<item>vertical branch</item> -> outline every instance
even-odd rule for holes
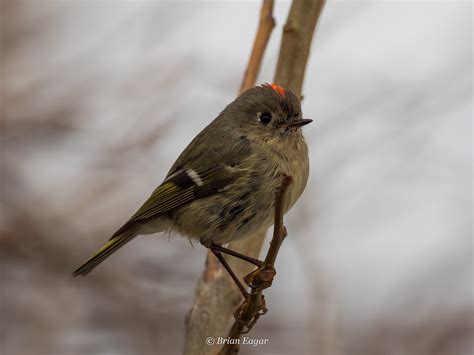
[[[325,0],[293,0],[287,20],[284,27],[277,68],[275,73],[274,82],[288,87],[301,97],[302,86],[314,32],[324,4]],[[270,268],[261,268],[246,276],[246,282],[252,286],[252,297],[246,307],[246,301],[236,312],[236,320],[229,333],[230,339],[238,339],[242,335],[243,329],[242,324],[251,319],[253,325],[258,318],[260,311],[266,312],[265,303],[260,289],[259,295],[255,295],[254,286],[255,279],[265,278],[259,282],[270,282],[264,287],[269,287],[274,274],[273,266],[279,249],[286,233],[283,226],[283,213],[279,213],[279,209],[276,209],[274,233],[270,247],[263,265],[272,265],[273,273],[268,273]],[[230,243],[229,248],[253,257],[258,257],[266,235],[262,233],[238,242]],[[233,344],[225,345],[220,354],[234,354],[239,351],[238,341]],[[231,267],[239,275],[245,275],[249,272],[248,265],[237,263]],[[276,204],[280,200],[277,195]],[[285,188],[284,182],[281,189]],[[254,317],[250,317],[252,312]],[[262,273],[263,269],[267,272]]]
[[[273,17],[274,0],[263,0],[263,3],[260,14],[260,20],[258,30],[255,38],[253,47],[245,73],[239,92],[241,93],[247,89],[255,85],[258,74],[259,73],[265,50],[270,38],[272,31],[275,26],[275,21]]]
[[[245,277],[246,284],[250,285],[251,291],[250,295],[237,310],[234,314],[235,320],[230,330],[228,338],[233,339],[240,339],[243,334],[249,332],[261,315],[265,314],[267,310],[262,292],[266,288],[270,287],[276,272],[274,266],[278,252],[283,241],[287,234],[286,229],[283,223],[284,207],[284,199],[286,191],[292,180],[290,176],[283,176],[281,184],[277,190],[275,196],[275,205],[273,237],[265,259],[262,266]],[[240,341],[235,341],[230,343],[226,343],[219,353],[219,355],[232,355],[238,353],[240,346]]]
[[[208,255],[207,267],[197,285],[194,303],[186,320],[186,334],[184,354],[215,354],[218,350],[219,346],[211,346],[218,336],[223,336],[226,332],[226,326],[240,300],[240,293],[231,280],[212,256]],[[287,86],[300,96],[309,52],[314,31],[325,0],[293,0],[291,7],[284,29],[277,68],[274,79],[276,83]],[[260,233],[243,240],[230,243],[230,249],[254,257],[258,257],[265,237],[265,233]],[[240,89],[243,90],[253,85],[259,69],[265,46],[261,47],[255,43],[254,48],[258,61],[250,58],[249,65],[254,69],[248,68],[245,75],[252,79],[244,80]],[[228,262],[234,271],[241,276],[248,274],[252,268],[248,263],[242,263],[233,258],[227,258]],[[263,31],[265,22],[261,19],[256,38],[256,42],[263,38],[268,42],[269,36],[259,36],[258,32]],[[273,1],[264,1],[263,6],[273,6]],[[214,340],[206,344],[206,340],[211,338]],[[239,336],[240,332],[236,330],[235,335]],[[262,7],[261,15],[266,13]],[[240,308],[236,311],[245,311]],[[275,247],[280,247],[278,243]]]
[[[240,292],[212,253],[208,252],[205,269],[196,287],[193,304],[186,318],[186,329],[184,349],[183,354],[187,355],[202,354],[212,354],[218,352],[219,346],[213,344],[209,339],[215,339],[219,336],[224,336],[233,310],[238,306],[241,298]],[[255,85],[265,50],[275,23],[273,16],[273,10],[274,0],[263,0],[258,27],[253,47],[239,93]],[[235,267],[233,257],[229,261],[230,267]],[[250,272],[250,266],[245,265],[244,271]],[[251,255],[254,254],[244,248],[244,253]]]
[[[274,82],[288,87],[299,96],[301,96],[301,91],[312,40],[316,25],[321,13],[325,0],[293,0],[287,20],[284,27],[278,62],[274,78]],[[244,240],[230,243],[229,248],[253,257],[258,257],[265,237],[265,233],[261,233]],[[239,275],[246,275],[250,270],[250,266],[243,263],[237,263],[236,260],[228,260],[232,267]]]
[[[299,96],[301,96],[301,91],[312,40],[316,25],[321,13],[325,0],[293,0],[287,20],[284,27],[278,62],[274,78],[274,82],[288,87]],[[243,240],[230,243],[229,248],[249,256],[258,257],[260,253],[265,237],[265,233],[261,233]],[[229,263],[238,275],[245,275],[251,270],[251,266],[245,263],[241,263],[229,258]]]
[[[293,0],[291,8],[287,20],[284,26],[278,62],[274,78],[274,82],[289,87],[292,91],[301,96],[302,87],[305,74],[306,66],[310,51],[312,40],[316,25],[321,13],[325,0]]]

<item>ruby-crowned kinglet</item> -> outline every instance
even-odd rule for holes
[[[87,274],[107,257],[138,235],[151,234],[168,230],[174,230],[191,238],[199,240],[205,245],[215,244],[220,245],[250,236],[261,230],[265,230],[273,224],[275,190],[280,186],[282,173],[292,177],[292,182],[287,191],[284,207],[285,213],[291,208],[302,193],[306,185],[309,171],[308,149],[301,131],[302,126],[312,121],[302,118],[300,100],[292,91],[276,84],[266,84],[246,91],[222,111],[217,118],[198,134],[182,153],[169,171],[165,179],[132,217],[87,261],[74,272],[74,276]]]

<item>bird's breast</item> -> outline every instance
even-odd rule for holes
[[[308,180],[309,172],[309,164],[308,149],[306,143],[302,137],[301,138],[290,141],[284,149],[282,149],[279,155],[280,163],[280,172],[291,177],[292,181],[288,188],[284,203],[286,212],[292,207],[301,195],[305,188]]]

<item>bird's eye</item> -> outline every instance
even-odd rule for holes
[[[262,124],[266,125],[270,123],[272,119],[272,116],[268,113],[262,113],[259,118],[259,120]]]

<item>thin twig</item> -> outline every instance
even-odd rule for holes
[[[223,335],[233,311],[240,301],[240,295],[239,291],[228,275],[218,266],[211,272],[205,271],[196,288],[194,303],[187,318],[186,327],[186,334],[184,354],[214,354],[217,349],[213,346],[206,345],[206,338],[216,339]],[[278,67],[274,78],[274,82],[288,87],[301,97],[301,87],[303,80],[312,37],[324,0],[294,0],[285,26],[278,63]],[[244,240],[230,243],[229,248],[243,254],[257,258],[260,252],[266,233],[261,232]],[[237,275],[245,275],[251,271],[251,266],[233,258],[227,258],[228,262]],[[213,255],[208,253],[208,263],[214,265],[217,261]],[[252,327],[259,315],[258,314],[248,326]],[[246,76],[251,74],[251,70],[246,70]],[[264,312],[264,307],[258,306],[262,309],[260,313]],[[243,311],[240,306],[238,311]],[[254,82],[248,85],[253,86]]]
[[[219,336],[223,336],[233,310],[239,304],[241,297],[238,289],[211,252],[207,253],[206,267],[196,287],[193,304],[186,318],[186,334],[183,354],[187,355],[216,353],[216,349],[209,343],[206,343],[206,338],[215,339]],[[250,87],[254,86],[261,66],[262,59],[275,23],[272,15],[274,0],[263,0],[258,28],[253,48],[240,90],[241,92]],[[251,256],[258,256],[244,249],[243,254]],[[233,267],[235,260],[228,259],[229,264]],[[239,275],[245,274],[240,266]],[[246,264],[243,268],[249,268]]]
[[[288,17],[284,27],[278,62],[274,78],[274,82],[285,86],[289,88],[296,94],[301,97],[301,90],[314,31],[322,10],[325,0],[293,0]],[[229,248],[243,254],[258,258],[265,237],[265,233],[259,233],[255,235],[240,241],[233,242],[229,244]],[[238,275],[245,275],[250,271],[248,264],[238,263],[234,260],[229,260],[229,264]]]
[[[239,92],[241,93],[247,89],[255,85],[258,74],[259,73],[264,53],[268,43],[270,36],[275,25],[275,21],[273,15],[274,0],[263,0],[263,3],[260,14],[260,20],[252,51],[249,60]]]
[[[238,339],[252,328],[261,315],[265,314],[267,310],[264,298],[262,291],[266,288],[270,287],[276,274],[274,266],[277,255],[281,245],[287,234],[286,229],[283,223],[284,208],[283,200],[287,189],[291,182],[291,177],[284,176],[280,185],[275,194],[275,208],[273,237],[266,257],[262,266],[245,277],[245,280],[251,288],[251,294],[234,313],[235,319],[234,323],[230,330],[228,338],[233,339]],[[226,343],[219,353],[221,355],[229,355],[238,353],[240,345],[238,340],[230,344]]]
[[[274,82],[288,87],[301,97],[301,90],[312,40],[314,32],[324,4],[325,0],[293,0],[288,17],[284,27],[279,57]],[[266,282],[265,288],[270,286],[275,272],[273,266],[279,249],[286,234],[286,230],[279,230],[276,226],[283,226],[283,215],[278,216],[276,212],[274,234],[269,251],[266,256],[264,263],[268,268],[261,267],[244,278],[251,286],[258,286],[258,283]],[[229,335],[230,339],[239,339],[244,330],[244,327],[251,328],[262,314],[266,311],[264,299],[260,292],[255,292],[253,287],[251,295],[257,294],[244,302],[235,313],[236,321],[232,327]],[[258,256],[262,247],[265,234],[261,233],[240,242],[230,243],[229,248],[244,254],[250,254],[254,257]],[[234,341],[235,344],[225,345],[220,354],[236,354],[239,349],[239,341]],[[245,275],[242,263],[233,268],[237,274]],[[249,319],[250,323],[246,324]]]

